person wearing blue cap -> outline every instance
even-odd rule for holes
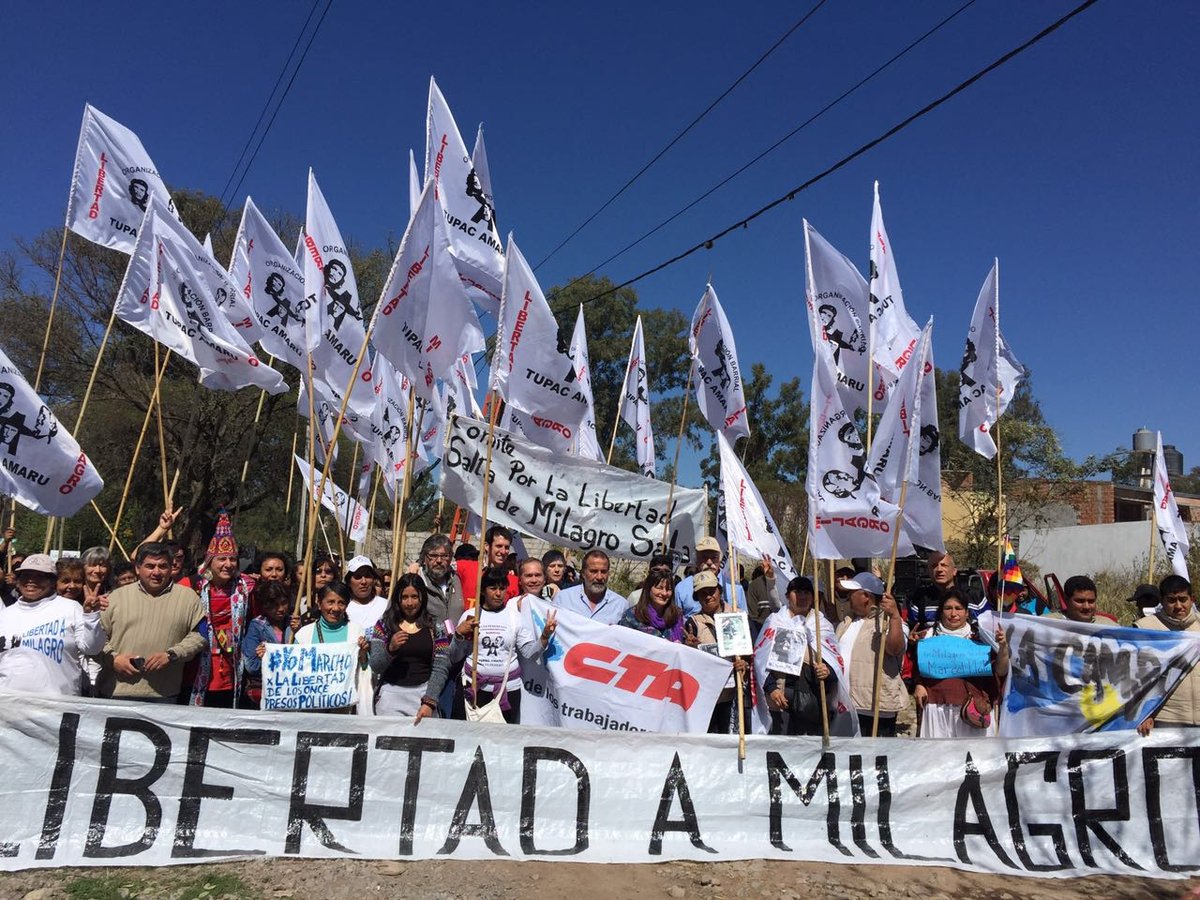
[[[878,577],[868,572],[859,572],[851,579],[843,579],[838,586],[848,593],[850,616],[843,620],[837,629],[849,682],[850,698],[859,716],[860,730],[864,736],[872,736],[875,712],[878,707],[878,736],[895,737],[897,713],[908,706],[909,696],[901,677],[901,670],[907,638],[907,628],[901,618],[895,600]],[[878,661],[882,653],[882,668]]]

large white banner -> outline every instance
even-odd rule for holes
[[[697,539],[703,536],[704,491],[676,486],[671,498],[670,532],[665,552],[662,543],[670,485],[601,463],[558,454],[497,428],[494,434],[488,520],[556,544],[582,550],[598,548],[620,558],[643,559],[666,552],[689,559]],[[450,434],[443,460],[442,491],[446,497],[466,509],[478,511],[481,507],[488,432],[487,423],[456,416],[449,426]]]
[[[198,367],[201,385],[214,390],[231,390],[254,385],[275,395],[288,389],[279,373],[263,365],[220,308],[239,289],[231,277],[156,197],[152,198],[116,301],[116,316]]]
[[[349,538],[354,541],[365,540],[368,520],[367,510],[344,490],[335,484],[331,476],[325,479],[321,502],[322,506],[335,515],[339,525]],[[315,489],[314,483],[320,484],[321,472],[311,468],[304,458],[295,455],[295,460],[307,491],[311,497]]]
[[[11,785],[0,822],[0,869],[96,865],[147,866],[263,856],[362,859],[508,859],[586,862],[771,859],[833,863],[939,866],[1012,875],[1066,878],[1104,873],[1162,878],[1187,878],[1200,866],[1197,796],[1200,735],[1185,731],[1022,740],[980,739],[949,740],[837,739],[824,749],[819,738],[746,737],[746,759],[739,765],[736,736],[632,734],[425,720],[263,712],[13,695],[0,697],[0,762]]]
[[[43,515],[70,517],[103,490],[104,483],[94,466],[72,435],[66,430],[5,353],[0,348],[0,493],[15,499],[25,506]]]
[[[715,704],[733,669],[729,660],[623,626],[601,624],[574,612],[555,610],[557,628],[541,659],[521,661],[524,694],[521,705],[521,723],[527,725],[561,726],[569,729],[703,734],[707,731]],[[525,597],[522,612],[532,634],[541,635],[552,605],[542,600]]]
[[[1021,615],[1005,615],[1002,619],[1010,648],[1011,672],[1005,686],[1004,708],[999,720],[1000,734],[1016,737],[1125,730],[1132,730],[1153,714],[1200,659],[1200,633],[1184,631],[1162,631]]]
[[[66,218],[66,227],[90,241],[131,255],[151,197],[157,198],[171,214],[177,216],[171,197],[153,162],[134,132],[89,105],[85,105]]]

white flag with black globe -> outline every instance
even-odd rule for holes
[[[998,260],[996,260],[979,294],[972,318],[960,369],[959,413],[959,436],[961,441],[989,460],[995,456],[996,448],[990,431],[1011,401],[1026,372],[1004,340],[999,323]]]
[[[724,499],[725,531],[728,542],[740,553],[754,559],[770,558],[776,572],[776,583],[784,586],[798,574],[777,527],[757,488],[724,433],[717,431],[719,452],[722,495]]]
[[[526,260],[510,234],[507,253],[503,296],[489,386],[508,402],[526,414],[523,421],[526,436],[534,443],[568,454],[587,410],[586,400],[577,382],[575,367],[555,318]]]
[[[159,199],[171,215],[177,216],[173,202],[157,169],[136,134],[90,105],[85,106],[75,163],[65,225],[72,231],[93,242],[128,254],[132,254],[151,196]]]
[[[484,310],[496,315],[499,309],[504,274],[504,250],[495,222],[495,212],[491,198],[483,187],[453,116],[435,80],[431,77],[427,117],[425,179],[435,179],[451,237],[453,253],[461,279],[471,298]]]
[[[852,416],[859,410],[867,409],[867,389],[870,382],[868,358],[868,327],[869,289],[867,283],[852,262],[829,243],[805,219],[804,224],[810,329],[813,346],[823,345],[827,347],[844,409]]]
[[[233,390],[254,385],[274,395],[288,390],[280,374],[261,362],[219,308],[219,298],[239,289],[227,271],[206,252],[198,240],[156,198],[151,200],[116,301],[116,316],[200,368],[200,384],[215,390]]]
[[[710,425],[733,443],[750,433],[742,378],[731,328],[713,287],[709,284],[693,316],[689,337],[689,347],[695,367],[696,388],[698,405]]]
[[[648,379],[642,322],[640,314],[636,321],[622,392],[622,400],[620,410],[621,419],[635,432],[635,451],[639,468],[644,475],[655,478],[655,448],[650,415],[650,403],[648,393]]]
[[[1175,574],[1188,578],[1187,558],[1190,548],[1189,535],[1180,515],[1175,497],[1171,487],[1165,462],[1161,432],[1158,432],[1154,469],[1154,509],[1157,529],[1165,547],[1165,551]]]
[[[599,445],[596,431],[594,399],[591,384],[591,374],[587,343],[583,307],[581,303],[569,348],[569,355],[574,365],[577,383],[585,399],[587,411],[579,427],[577,435],[576,452],[580,457],[597,461],[604,461],[603,453]]]
[[[307,364],[305,316],[310,304],[306,293],[302,268],[248,196],[236,238],[231,273],[248,303],[257,326],[256,340],[265,351],[302,371]]]
[[[434,394],[436,379],[447,377],[461,354],[484,350],[484,341],[478,318],[462,287],[450,250],[443,210],[431,180],[425,184],[418,207],[402,239],[382,293],[372,335],[375,347],[395,368],[413,381],[419,396],[427,400]]]
[[[104,483],[94,466],[67,429],[62,425],[4,352],[0,349],[0,492],[42,515],[65,517],[74,515],[103,489]]]

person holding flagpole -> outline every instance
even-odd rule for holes
[[[850,615],[837,628],[836,632],[842,648],[849,677],[850,698],[857,711],[862,734],[872,734],[874,710],[877,703],[879,712],[878,737],[895,737],[897,713],[908,707],[908,694],[901,677],[902,662],[909,630],[902,620],[895,600],[877,576],[860,571],[851,579],[841,581],[839,586],[849,592]],[[881,653],[883,657],[880,668],[877,658]]]

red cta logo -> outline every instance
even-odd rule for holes
[[[564,670],[570,675],[610,686],[651,700],[666,701],[688,710],[696,699],[700,683],[692,676],[681,670],[672,668],[661,662],[637,656],[631,653],[623,654],[615,648],[584,642],[574,645],[564,656]]]

